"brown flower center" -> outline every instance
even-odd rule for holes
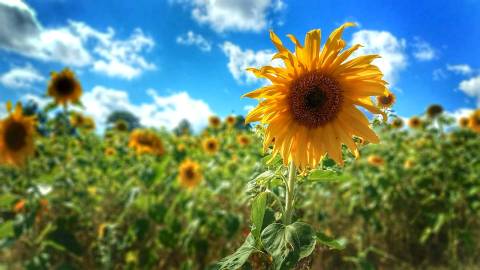
[[[185,175],[187,179],[188,180],[190,181],[194,179],[195,177],[195,172],[193,168],[191,167],[187,168],[185,171]]]
[[[309,128],[316,128],[322,126],[336,118],[342,106],[343,100],[343,93],[338,84],[334,79],[316,72],[310,72],[301,76],[293,81],[290,86],[290,93],[288,98],[293,116],[297,123],[298,123]]]
[[[381,104],[386,105],[390,105],[393,99],[391,95],[386,95],[388,96],[381,96],[379,99],[381,103]]]
[[[75,83],[73,79],[65,76],[60,76],[55,82],[55,88],[57,92],[60,96],[68,96],[74,92],[75,87]]]
[[[216,143],[212,141],[208,142],[207,143],[207,148],[210,150],[215,150],[216,148]]]
[[[27,141],[27,131],[24,125],[18,122],[12,122],[7,126],[6,131],[4,137],[4,141],[6,145],[9,149],[13,151],[17,151],[21,149],[26,145]]]

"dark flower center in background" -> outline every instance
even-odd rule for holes
[[[73,79],[65,76],[60,76],[55,82],[55,88],[58,94],[62,96],[68,96],[74,92],[75,87],[75,83]]]
[[[11,122],[6,128],[6,129],[4,137],[4,141],[6,145],[9,149],[13,151],[17,151],[23,148],[26,144],[27,135],[27,131],[24,125],[18,122]]]

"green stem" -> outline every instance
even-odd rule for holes
[[[296,168],[293,162],[290,162],[289,167],[289,173],[286,187],[285,208],[285,212],[284,221],[285,225],[289,225],[291,223],[293,211],[294,199],[295,186],[296,172]]]

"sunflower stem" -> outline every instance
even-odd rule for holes
[[[293,162],[290,162],[289,167],[288,176],[288,180],[286,186],[285,206],[284,221],[285,225],[289,225],[290,224],[292,220],[294,201],[295,184],[296,176],[296,168]]]

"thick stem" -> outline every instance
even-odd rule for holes
[[[289,167],[289,173],[286,187],[285,208],[285,212],[284,221],[285,225],[289,225],[291,223],[293,211],[294,197],[295,188],[296,172],[296,168],[293,162],[290,162]]]

